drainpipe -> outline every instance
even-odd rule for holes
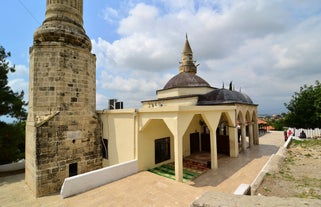
[[[138,148],[137,143],[138,145],[138,129],[139,131],[138,126],[138,109],[135,109],[133,116],[134,116],[134,159],[138,160],[138,151],[137,153]]]
[[[102,110],[102,111],[101,115],[98,115],[99,119],[100,127],[100,134],[101,142],[105,150],[108,151],[107,147],[104,142],[103,139],[104,139],[103,132],[104,134],[103,128],[104,130],[104,126],[101,116],[103,116],[105,110]],[[107,119],[107,140],[109,136],[108,135],[109,132],[108,127],[108,116]],[[102,168],[104,164],[103,163],[102,161]]]

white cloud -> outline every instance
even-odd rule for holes
[[[26,102],[28,99],[28,81],[25,80],[21,78],[19,78],[15,79],[9,80],[8,84],[11,88],[13,91],[14,92],[21,93],[19,92],[24,91],[24,98],[23,98]]]
[[[130,35],[134,33],[135,31],[139,31],[141,33],[151,33],[156,25],[154,24],[157,19],[158,14],[158,10],[156,7],[144,4],[145,3],[139,3],[129,12],[129,16],[120,21],[120,25],[118,29],[118,32],[123,35]]]
[[[214,86],[221,87],[224,81],[226,85],[231,81],[254,99],[257,103],[261,105],[260,110],[274,113],[274,110],[284,110],[283,103],[289,101],[290,96],[303,84],[314,84],[315,79],[321,77],[319,52],[321,48],[321,40],[319,36],[321,32],[321,16],[317,13],[321,8],[319,1],[304,2],[296,0],[297,4],[287,1],[268,1],[254,0],[232,1],[227,0],[215,1],[189,1],[183,0],[177,1],[157,0],[146,3],[138,3],[133,5],[129,11],[119,22],[118,32],[120,39],[110,42],[101,38],[93,41],[94,52],[97,56],[99,87],[109,91],[113,91],[114,95],[122,96],[131,103],[155,96],[155,90],[160,89],[169,79],[168,74],[173,75],[177,73],[186,31],[188,33],[191,46],[194,52],[194,57],[200,64],[198,74]],[[116,12],[111,9],[107,12],[109,16],[114,12],[116,17]]]
[[[110,7],[108,7],[104,9],[103,16],[104,20],[105,20],[109,23],[115,23],[115,21],[116,21],[120,18],[119,14],[117,10]]]
[[[15,69],[16,71],[11,75],[16,76],[24,76],[29,74],[29,68],[27,66],[23,65],[15,65]]]
[[[105,95],[98,92],[96,94],[96,108],[100,110],[105,109],[109,108],[108,107],[108,99],[112,99],[109,97],[105,96]]]
[[[108,95],[108,99],[118,99],[124,102],[125,107],[135,107],[137,108],[141,106],[140,101],[150,99],[155,99],[155,91],[162,88],[173,74],[164,74],[159,77],[152,73],[145,73],[145,75],[138,77],[135,76],[135,74],[128,74],[123,76],[119,75],[114,75],[107,72],[103,71],[100,76],[99,87],[101,88],[101,92],[109,92]],[[99,95],[100,100],[96,100],[102,102],[102,97],[105,98],[106,96]],[[97,104],[97,106],[101,104]]]
[[[19,78],[17,79],[13,79],[8,82],[8,84],[12,89],[14,91],[22,91],[22,90],[26,92],[27,90],[28,92],[28,82],[23,79]]]

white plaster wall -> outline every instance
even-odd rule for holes
[[[17,170],[21,170],[25,168],[25,160],[23,160],[25,159],[21,160],[17,162],[8,164],[0,165],[0,172],[8,172]]]
[[[84,192],[89,190],[109,183],[120,179],[136,173],[138,172],[137,160],[133,160],[131,161],[122,163],[112,166],[100,169],[86,173],[71,177],[65,179],[60,193],[63,199],[64,198]]]
[[[112,110],[107,112],[100,115],[103,126],[103,138],[108,138],[108,159],[103,162],[104,166],[109,166],[124,162],[135,159],[135,132],[136,134],[135,127],[135,110]]]
[[[157,94],[157,98],[165,98],[179,96],[189,95],[196,94],[204,94],[214,90],[213,88],[209,87],[197,87],[191,88],[193,87],[190,87],[186,88],[176,88],[164,90],[160,90],[156,92]]]
[[[143,102],[143,108],[158,108],[172,106],[192,106],[196,105],[198,100],[197,96],[192,96],[194,97],[183,98],[179,98],[175,99],[165,100],[149,101]]]

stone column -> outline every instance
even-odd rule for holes
[[[253,127],[254,135],[253,134],[254,138],[254,145],[259,145],[259,132],[257,120],[255,120],[254,123]]]
[[[236,136],[238,136],[237,129],[236,127],[229,127],[229,137],[230,153],[230,157],[238,157],[239,151],[238,137]]]
[[[217,141],[216,132],[212,130],[210,130],[210,137],[211,153],[211,169],[217,169],[218,167],[217,148],[217,144],[216,139]]]
[[[243,122],[241,125],[241,146],[243,151],[247,150],[246,149],[246,126]]]
[[[182,182],[183,180],[183,152],[182,139],[182,135],[179,133],[177,133],[174,137],[174,145],[175,163],[175,177],[176,181],[178,181]]]
[[[252,147],[253,145],[253,123],[251,123],[253,122],[249,123],[249,146]]]

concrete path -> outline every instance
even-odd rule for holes
[[[233,158],[223,157],[219,159],[219,168],[215,170],[210,170],[190,183],[181,183],[147,172],[142,172],[126,178],[78,195],[62,200],[58,194],[35,199],[30,192],[24,181],[24,174],[20,174],[6,177],[0,177],[0,206],[44,206],[48,207],[65,206],[159,206],[188,206],[197,198],[207,191],[217,191],[231,193],[242,183],[250,184],[265,164],[270,156],[278,151],[278,147],[284,143],[282,132],[273,132],[265,135],[260,138],[260,145],[251,148],[241,153],[238,158]],[[218,194],[229,198],[230,194]]]
[[[255,145],[249,148],[242,152],[240,152],[239,157],[235,158],[231,158],[227,156],[220,157],[218,161],[218,169],[212,169],[195,179],[192,184],[193,186],[221,192],[233,193],[241,183],[247,184],[251,184],[264,166],[272,154],[276,153],[280,146],[284,144],[284,140],[282,132],[272,132],[260,137],[260,145]]]

